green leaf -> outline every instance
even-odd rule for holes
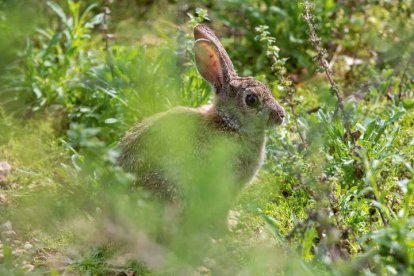
[[[366,130],[363,136],[363,140],[367,140],[369,141],[372,134],[375,129],[376,129],[377,125],[377,121],[375,120],[372,121],[367,125]]]
[[[11,247],[7,244],[3,244],[3,262],[6,266],[11,267],[13,264],[13,258],[12,251]]]
[[[105,123],[108,124],[113,124],[118,122],[119,121],[115,118],[109,118],[105,120]]]
[[[311,227],[312,228],[308,228],[305,234],[302,244],[302,255],[304,259],[308,261],[312,259],[313,259],[313,255],[311,251],[313,243],[314,238],[317,236],[317,232],[316,232],[315,228]]]
[[[383,123],[381,127],[378,129],[377,134],[372,141],[377,142],[386,129],[390,124],[392,124],[400,119],[405,113],[405,112],[400,111],[396,113],[393,116]]]
[[[68,25],[68,20],[62,8],[56,3],[52,1],[47,1],[47,5],[61,18],[62,22],[66,25]]]

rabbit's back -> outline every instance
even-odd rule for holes
[[[204,168],[210,167],[218,148],[225,151],[229,159],[227,164],[217,164],[221,166],[227,166],[229,174],[240,187],[250,181],[260,166],[264,151],[264,135],[244,136],[239,133],[230,131],[225,123],[220,118],[213,108],[207,107],[197,109],[193,108],[177,107],[166,112],[158,114],[145,120],[130,129],[120,143],[122,153],[119,162],[124,169],[135,174],[137,185],[143,186],[149,189],[158,197],[169,200],[173,200],[178,197],[182,197],[182,188],[178,186],[183,182],[192,183],[197,187],[197,172],[202,172]]]
[[[119,164],[127,171],[133,173],[136,177],[136,184],[147,188],[153,192],[156,196],[165,199],[171,199],[176,196],[177,190],[170,179],[173,168],[181,166],[185,161],[179,152],[186,149],[183,145],[190,143],[189,137],[190,129],[194,127],[200,120],[200,114],[194,109],[190,108],[178,107],[170,110],[166,112],[160,113],[146,119],[131,128],[120,142],[121,155],[119,159]]]

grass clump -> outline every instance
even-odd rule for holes
[[[358,5],[342,2],[314,1],[313,5],[283,1],[225,1],[221,4],[202,2],[152,4],[133,1],[62,1],[39,3],[31,1],[0,2],[0,43],[0,161],[7,161],[13,169],[0,184],[0,274],[48,273],[52,274],[69,273],[98,275],[128,273],[139,275],[175,274],[232,274],[347,275],[351,274],[406,275],[414,274],[413,235],[414,154],[413,69],[413,11],[409,1],[389,2],[358,1]],[[206,188],[193,209],[189,208],[183,220],[175,221],[160,202],[153,200],[147,190],[131,186],[135,179],[117,166],[117,143],[131,125],[151,115],[179,105],[198,106],[211,101],[210,87],[198,76],[193,59],[191,27],[200,22],[209,22],[222,40],[240,75],[253,75],[268,85],[287,111],[285,124],[268,134],[267,159],[252,185],[246,188],[239,197],[230,202],[229,229],[214,237],[209,229],[216,227],[207,216],[229,200],[222,189],[230,181],[219,171],[226,159],[217,157],[214,165],[201,172],[191,170],[195,178],[187,183],[204,183]],[[33,25],[29,26],[22,18],[33,18]],[[162,137],[170,143],[175,137]]]

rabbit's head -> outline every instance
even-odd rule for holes
[[[265,85],[251,77],[242,77],[238,76],[226,51],[216,36],[209,28],[204,25],[197,25],[194,30],[195,44],[195,59],[197,68],[201,76],[213,85],[215,93],[215,107],[217,112],[228,125],[235,130],[240,131],[262,131],[268,128],[271,128],[282,123],[285,113],[283,108],[273,97],[270,91]]]

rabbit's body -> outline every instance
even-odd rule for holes
[[[211,30],[205,26],[199,25],[194,29],[195,43],[195,58],[198,71],[214,87],[215,99],[212,105],[196,108],[176,107],[166,112],[154,115],[133,127],[120,142],[122,153],[119,164],[125,169],[136,174],[138,184],[144,186],[163,199],[172,199],[186,197],[182,194],[184,189],[193,189],[193,187],[180,187],[180,182],[191,183],[197,191],[198,184],[194,176],[206,169],[214,161],[216,146],[221,145],[227,152],[230,161],[223,164],[230,172],[230,182],[237,182],[233,190],[238,190],[252,179],[263,162],[266,130],[283,122],[284,110],[275,100],[266,86],[251,77],[239,77],[235,71],[229,57],[217,38]]]
[[[181,178],[186,176],[173,174],[186,174],[185,166],[191,163],[191,169],[198,172],[208,161],[215,139],[222,138],[231,144],[235,152],[232,167],[235,173],[235,180],[241,188],[252,179],[263,162],[265,150],[265,132],[259,133],[245,133],[237,131],[234,124],[219,115],[213,105],[196,108],[176,107],[166,112],[157,114],[145,120],[128,131],[120,143],[123,153],[120,159],[121,166],[128,171],[135,172],[138,178],[138,183],[152,191],[157,196],[163,199],[174,200],[177,196],[181,197],[179,190],[170,178]],[[181,149],[180,144],[184,144],[187,148]],[[176,150],[180,150],[180,154],[176,154]],[[183,129],[176,129],[181,125]],[[174,125],[173,131],[169,128]]]

